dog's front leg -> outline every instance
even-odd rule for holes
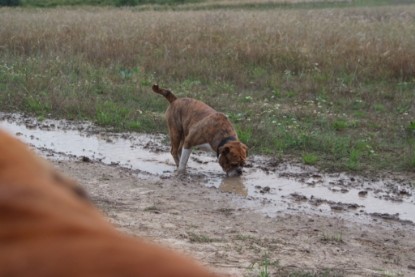
[[[190,156],[192,150],[191,148],[187,149],[186,148],[182,148],[182,152],[180,158],[179,166],[178,171],[180,172],[184,172],[186,168],[187,163]]]

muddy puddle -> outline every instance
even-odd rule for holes
[[[367,222],[367,220],[387,220],[399,221],[405,224],[413,224],[415,220],[415,193],[413,181],[405,177],[371,178],[350,175],[343,173],[329,174],[320,172],[314,168],[290,164],[266,157],[256,156],[250,157],[242,177],[234,178],[226,178],[217,162],[214,154],[194,150],[189,161],[187,181],[195,180],[232,196],[232,200],[238,205],[255,209],[270,216],[274,216],[283,213],[295,213],[300,212],[340,217],[349,220]],[[0,127],[15,135],[38,150],[41,154],[52,159],[76,159],[86,162],[98,162],[130,169],[141,179],[159,179],[176,178],[174,162],[169,152],[168,139],[163,135],[153,135],[130,133],[111,133],[87,123],[77,123],[66,121],[47,120],[41,121],[15,114],[0,113]]]

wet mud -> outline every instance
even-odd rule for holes
[[[20,115],[0,113],[0,127],[17,136],[86,187],[98,207],[123,231],[146,237],[194,256],[220,272],[235,276],[259,276],[260,264],[265,254],[273,263],[270,272],[280,276],[298,272],[317,274],[329,272],[328,276],[384,276],[390,273],[400,276],[415,276],[415,258],[410,253],[415,253],[415,188],[413,176],[386,172],[376,176],[361,176],[344,173],[325,173],[315,168],[263,156],[250,156],[242,177],[227,178],[216,160],[215,154],[194,150],[189,160],[187,176],[177,176],[174,163],[169,151],[169,141],[167,136],[131,133],[114,133],[85,122],[46,120],[41,121]],[[207,237],[206,241],[199,239]]]
[[[414,185],[411,180],[397,177],[391,178],[370,178],[339,173],[331,174],[319,172],[316,168],[280,162],[274,159],[260,156],[250,156],[242,177],[227,178],[218,164],[214,154],[193,150],[189,164],[187,179],[198,179],[207,186],[218,188],[221,192],[234,194],[238,205],[252,207],[269,216],[274,216],[280,213],[293,212],[315,213],[330,216],[343,217],[349,220],[366,220],[370,217],[401,221],[405,223],[415,223],[415,202]],[[170,154],[168,138],[162,135],[155,135],[128,133],[112,133],[88,123],[76,123],[65,121],[46,120],[39,122],[32,118],[25,118],[19,115],[2,114],[1,126],[50,157],[61,159],[69,157],[131,169],[139,178],[159,178],[163,179],[176,177],[175,166]]]

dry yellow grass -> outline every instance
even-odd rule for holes
[[[208,6],[214,5],[218,7],[222,6],[226,6],[228,7],[232,6],[251,5],[265,4],[269,5],[276,4],[288,4],[311,3],[321,3],[325,2],[329,3],[338,2],[350,2],[350,0],[328,0],[324,1],[318,0],[207,0],[202,2],[194,4],[187,4],[187,6],[195,6],[199,7]]]
[[[176,12],[172,11],[158,12],[135,12],[125,9],[92,9],[14,10],[4,9],[0,10],[0,43],[2,51],[31,55],[37,53],[48,54],[52,52],[62,55],[81,55],[86,57],[90,62],[107,65],[120,63],[125,66],[141,66],[149,70],[181,78],[188,76],[200,75],[210,78],[226,78],[241,85],[247,77],[240,69],[248,67],[259,67],[265,70],[282,71],[289,70],[296,73],[309,70],[318,70],[325,71],[333,77],[339,74],[354,74],[362,78],[391,77],[409,79],[415,75],[415,25],[413,21],[415,10],[413,6],[391,8],[363,9],[268,11],[210,11]]]

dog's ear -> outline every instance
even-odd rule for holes
[[[219,148],[219,152],[221,155],[225,155],[229,153],[230,152],[230,148],[226,146],[223,146]]]

